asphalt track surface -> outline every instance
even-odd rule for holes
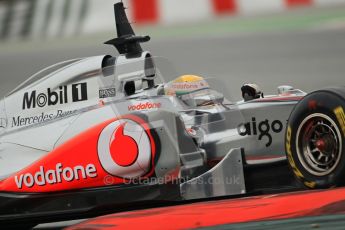
[[[288,84],[304,90],[308,92],[314,90],[329,86],[340,85],[345,85],[345,20],[335,23],[330,22],[319,27],[311,27],[265,31],[260,29],[242,32],[234,32],[213,34],[184,36],[176,34],[168,37],[158,38],[153,37],[152,41],[144,45],[144,48],[151,51],[153,55],[168,58],[181,74],[190,73],[208,77],[214,77],[226,83],[227,90],[233,95],[233,99],[239,99],[240,93],[240,86],[244,83],[251,82],[258,83],[267,94],[275,93],[277,86]],[[57,62],[74,58],[106,54],[116,54],[114,48],[101,44],[113,35],[109,33],[102,37],[88,38],[76,40],[70,40],[29,43],[12,43],[0,46],[0,97],[4,96],[20,83],[39,70]],[[305,15],[304,11],[298,12],[297,16]]]
[[[226,82],[227,86],[234,96],[240,95],[240,87],[243,83],[250,82],[258,83],[266,93],[274,93],[277,86],[287,84],[309,91],[332,85],[345,85],[345,30],[327,30],[323,31],[308,31],[280,32],[234,36],[228,36],[201,38],[182,40],[154,41],[144,46],[155,55],[165,57],[172,61],[180,73],[192,73],[207,77],[215,77]],[[0,54],[1,83],[0,90],[1,97],[32,74],[49,65],[67,59],[106,53],[112,53],[113,47],[105,49],[99,46],[89,47],[41,51],[26,52],[21,54]]]
[[[243,83],[250,82],[258,83],[266,94],[275,93],[277,86],[289,84],[308,92],[329,86],[340,85],[345,85],[345,25],[337,23],[324,26],[281,30],[233,32],[220,34],[194,35],[185,37],[176,35],[168,37],[153,38],[151,42],[144,45],[145,49],[150,50],[154,55],[168,58],[173,63],[180,73],[190,73],[208,77],[215,77],[226,83],[226,87],[235,100],[240,99],[240,87]],[[100,44],[112,36],[110,33],[103,37],[99,36],[90,39],[86,42],[79,42],[84,39],[58,41],[19,43],[0,44],[0,97],[2,97],[31,75],[43,68],[57,62],[73,58],[105,54],[116,54],[113,48]],[[54,224],[42,227],[58,229],[62,226]]]

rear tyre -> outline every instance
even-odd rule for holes
[[[286,152],[289,164],[297,179],[303,183],[306,187],[313,188],[326,188],[345,185],[345,89],[339,88],[334,88],[325,90],[313,92],[302,99],[292,112],[288,121],[288,125],[285,142],[286,144]]]

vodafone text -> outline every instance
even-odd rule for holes
[[[44,166],[40,166],[40,170],[33,174],[29,173],[24,174],[16,175],[14,179],[18,189],[22,189],[24,184],[28,189],[35,185],[42,186],[48,185],[52,185],[65,182],[71,182],[75,180],[79,180],[83,179],[94,178],[98,176],[96,168],[94,164],[89,164],[84,167],[83,166],[65,167],[60,163],[57,163],[55,169],[45,171]]]
[[[200,85],[201,84],[195,83],[176,83],[178,84],[174,84],[172,87],[175,89],[181,90],[184,89],[182,90],[187,89],[199,89]]]
[[[141,103],[134,105],[132,105],[128,106],[128,110],[131,111],[136,111],[145,110],[156,109],[161,108],[161,103],[157,103],[147,102],[145,103]]]

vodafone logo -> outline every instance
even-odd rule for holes
[[[104,128],[100,135],[98,143],[98,156],[103,169],[108,173],[113,176],[129,179],[141,177],[148,173],[151,167],[152,157],[152,146],[154,146],[150,137],[141,124],[129,119],[121,119],[113,122]]]
[[[157,109],[162,107],[162,104],[160,103],[155,103],[148,102],[144,103],[140,103],[135,105],[132,105],[128,106],[128,110],[131,111],[148,110],[153,109]]]

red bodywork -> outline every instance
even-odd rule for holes
[[[154,162],[156,151],[155,143],[148,124],[142,119],[137,116],[131,115],[106,121],[78,135],[51,152],[33,164],[2,181],[0,185],[0,191],[4,192],[33,193],[51,192],[100,187],[110,185],[116,185],[125,183],[126,179],[109,174],[103,167],[99,159],[98,147],[99,137],[102,131],[110,124],[121,119],[125,119],[133,121],[142,127],[149,138],[151,147],[151,164],[143,178],[151,177],[154,172]],[[114,132],[114,138],[120,141],[116,141],[109,140],[109,148],[114,162],[124,167],[132,165],[139,154],[138,149],[131,138],[123,135],[123,125],[120,125],[118,129]],[[130,149],[130,155],[127,154]],[[36,180],[34,184],[32,180]]]

